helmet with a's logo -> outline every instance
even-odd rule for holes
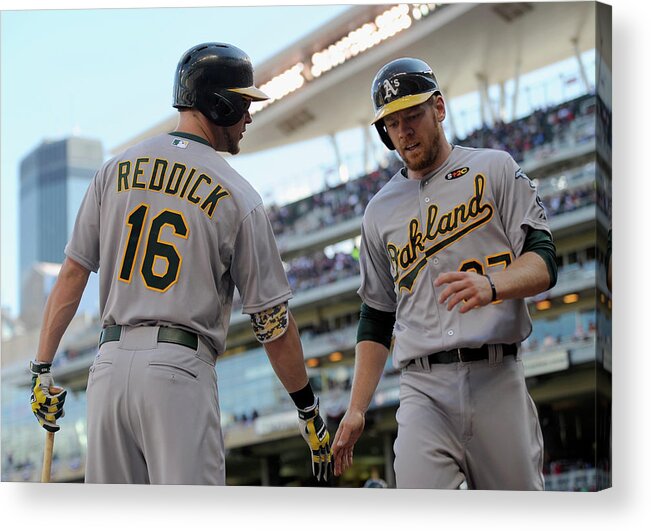
[[[399,58],[388,63],[380,69],[373,80],[371,93],[375,114],[372,124],[374,124],[384,144],[391,150],[396,149],[386,130],[383,119],[390,114],[425,102],[433,95],[440,92],[439,86],[430,66],[422,60],[414,58]]]
[[[224,127],[232,126],[241,120],[251,101],[262,101],[270,98],[254,85],[252,64],[248,55],[240,49],[232,45],[224,43],[204,43],[193,47],[183,54],[176,69],[173,93],[173,107],[178,108],[196,108],[216,125]]]

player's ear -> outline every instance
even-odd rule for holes
[[[445,102],[441,94],[439,92],[434,96],[433,101],[436,111],[436,115],[439,122],[443,122],[446,116],[446,111]]]

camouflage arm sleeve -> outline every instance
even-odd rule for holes
[[[256,338],[259,342],[264,344],[279,338],[285,333],[288,327],[288,306],[286,301],[271,308],[250,315],[253,330]]]

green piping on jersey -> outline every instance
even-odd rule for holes
[[[211,147],[211,144],[205,139],[197,135],[192,134],[190,133],[174,131],[167,134],[174,136],[180,137],[199,142],[203,144]]]

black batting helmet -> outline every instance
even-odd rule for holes
[[[418,105],[426,101],[434,94],[440,94],[440,89],[432,70],[426,62],[413,58],[399,58],[388,63],[379,70],[372,83],[372,97],[375,114],[372,124],[374,124],[383,142],[390,149],[394,151],[395,147],[390,139],[384,124],[383,118],[394,112]]]
[[[222,43],[205,43],[195,46],[183,54],[176,69],[174,85],[174,108],[196,108],[218,126],[227,127],[233,125],[239,121],[248,108],[247,99],[253,101],[262,101],[270,98],[266,94],[254,86],[252,64],[248,55],[233,45]]]

